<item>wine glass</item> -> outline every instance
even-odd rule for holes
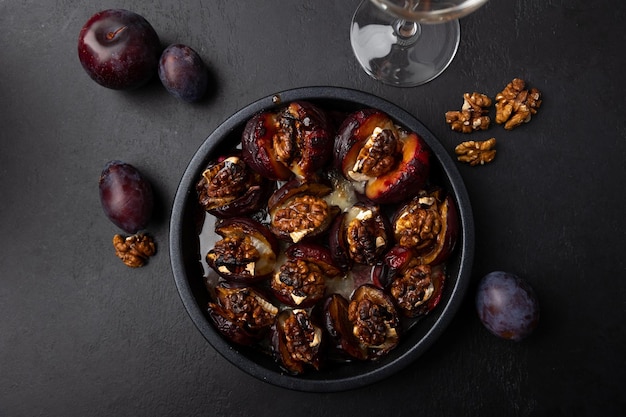
[[[363,0],[353,16],[350,37],[354,53],[364,70],[374,78],[387,84],[402,87],[410,87],[420,85],[432,80],[443,72],[449,65],[457,51],[460,39],[460,27],[458,19],[476,10],[488,0]]]

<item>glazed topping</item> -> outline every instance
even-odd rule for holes
[[[398,243],[402,246],[413,248],[419,250],[433,245],[442,229],[442,219],[437,209],[437,205],[435,199],[430,197],[425,197],[414,201],[406,207],[395,223],[394,232]]]
[[[353,334],[364,344],[370,346],[380,346],[387,340],[388,332],[395,333],[395,329],[391,328],[388,323],[392,318],[388,311],[382,306],[369,299],[364,299],[352,300],[349,306],[348,313],[348,318],[353,324]]]
[[[280,268],[272,281],[271,285],[273,289],[284,296],[292,299],[294,305],[299,305],[308,298],[320,299],[324,296],[325,288],[325,274],[320,265],[300,259],[288,259]]]
[[[431,267],[427,265],[415,265],[410,267],[399,277],[392,282],[390,292],[399,307],[411,316],[417,315],[421,311],[417,308],[430,300],[434,292],[434,285],[431,278]]]
[[[221,272],[233,274],[237,274],[246,272],[250,275],[254,275],[256,264],[260,258],[260,254],[251,237],[247,235],[232,235],[224,238],[216,242],[212,251],[206,256],[212,257],[217,268]]]
[[[273,305],[255,292],[247,288],[243,288],[227,289],[219,286],[216,290],[220,304],[228,311],[232,312],[237,319],[244,321],[250,328],[258,328],[270,326],[278,313],[278,309]]]
[[[373,132],[359,152],[356,162],[349,175],[358,181],[362,176],[367,177],[379,177],[393,170],[401,156],[401,152],[402,148],[401,143],[396,137],[393,131],[389,129],[383,129],[376,127]]]
[[[284,333],[286,342],[286,346],[292,359],[296,361],[314,364],[316,360],[321,342],[322,336],[320,328],[313,325],[305,310],[294,310],[292,314],[285,319],[284,328]]]
[[[300,158],[301,146],[299,143],[301,136],[300,132],[302,123],[287,110],[286,110],[277,117],[276,126],[276,132],[273,137],[273,148],[276,154],[277,160],[288,166],[291,164],[292,160]]]
[[[208,198],[221,198],[230,197],[231,199],[243,193],[249,187],[248,178],[248,171],[244,162],[240,159],[236,157],[229,157],[220,163],[213,166],[204,171],[202,175],[205,181],[204,190]]]
[[[308,234],[327,222],[327,219],[330,214],[329,207],[326,201],[321,198],[309,195],[301,195],[292,199],[290,203],[284,207],[277,210],[272,221],[272,226],[281,231],[288,233],[293,242],[298,242]]]
[[[355,262],[362,264],[373,265],[377,260],[380,254],[380,250],[384,248],[386,244],[386,236],[385,229],[380,226],[371,210],[362,210],[349,223],[346,230],[346,239],[350,256]]]

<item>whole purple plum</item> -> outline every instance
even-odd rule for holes
[[[153,192],[150,184],[135,167],[121,161],[115,160],[107,163],[99,178],[99,191],[102,207],[107,217],[121,229],[128,233],[136,233],[146,227],[151,218],[153,206]]]
[[[538,324],[540,311],[538,300],[534,291],[528,282],[514,274],[501,271],[495,271],[484,276],[480,282],[475,301],[478,314],[481,321],[488,330],[495,335],[504,339],[518,341],[523,339],[531,334]]]
[[[139,14],[123,9],[108,9],[96,13],[85,23],[80,32],[78,42],[78,57],[83,67],[89,76],[99,84],[105,87],[118,90],[126,90],[138,87],[146,83],[156,74],[161,48],[159,37],[149,22]]]
[[[164,87],[170,94],[179,99],[188,102],[196,102],[203,98],[207,90],[209,78],[208,73],[208,69],[198,53],[188,46],[180,44],[174,44],[167,47],[162,53],[159,61],[158,70],[159,77]]]

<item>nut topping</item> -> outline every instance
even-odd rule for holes
[[[307,363],[317,367],[319,349],[322,338],[322,332],[319,327],[314,326],[305,310],[293,310],[293,314],[289,315],[285,320],[283,329],[287,349],[291,355],[291,359],[297,362]]]
[[[286,207],[277,210],[272,221],[272,226],[281,231],[287,232],[294,242],[298,242],[308,234],[318,228],[327,221],[327,217],[330,215],[329,206],[323,199],[309,195],[296,196]]]
[[[496,104],[496,123],[503,124],[505,129],[511,130],[518,126],[531,120],[532,115],[536,114],[542,102],[540,91],[535,88],[529,90],[525,89],[525,81],[516,77],[499,93],[495,96]]]
[[[254,275],[256,263],[260,258],[260,254],[249,235],[231,235],[217,241],[214,246],[213,250],[208,253],[207,257],[211,259],[218,271],[228,274],[233,274],[246,273],[249,275]]]
[[[385,229],[380,226],[370,209],[362,212],[353,220],[348,225],[346,231],[346,237],[347,245],[350,257],[356,262],[361,264],[372,265],[376,262],[381,251],[387,244]]]
[[[318,264],[300,259],[288,259],[279,269],[271,283],[272,289],[285,298],[291,298],[292,304],[298,306],[308,299],[319,300],[324,296],[325,288],[325,273]]]
[[[475,92],[470,95],[469,93],[464,93],[464,102],[461,111],[449,111],[445,113],[446,121],[450,125],[452,130],[464,133],[470,133],[477,130],[485,130],[489,127],[490,121],[488,114],[488,109],[492,103],[491,99],[485,95],[480,93]]]
[[[459,161],[468,163],[472,166],[479,165],[477,164],[483,165],[490,162],[495,158],[496,152],[495,148],[496,142],[496,138],[491,138],[484,141],[466,141],[456,146],[455,152],[458,156],[457,158]]]
[[[393,281],[390,288],[390,293],[395,300],[399,308],[407,315],[411,317],[418,315],[421,311],[420,307],[429,301],[435,291],[434,285],[431,279],[431,266],[417,264],[409,267],[404,271],[403,275]]]
[[[390,129],[382,129],[377,126],[359,153],[355,164],[349,175],[358,181],[362,176],[369,177],[377,177],[385,174],[393,169],[401,155],[401,144]]]
[[[231,312],[236,319],[244,322],[250,328],[259,328],[271,326],[279,310],[269,302],[261,297],[249,288],[238,288],[230,289],[222,287],[216,287],[216,292],[219,303],[226,311]]]
[[[132,268],[137,268],[143,266],[147,261],[149,257],[153,256],[156,252],[156,247],[154,241],[149,236],[142,234],[133,235],[125,238],[117,233],[113,239],[113,245],[116,252],[116,256],[122,260],[124,264]]]
[[[435,243],[442,227],[442,221],[438,211],[436,202],[432,199],[422,199],[413,200],[395,222],[394,231],[398,243],[402,246],[413,248],[418,250],[429,247]]]

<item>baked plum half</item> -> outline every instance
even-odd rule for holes
[[[426,184],[430,169],[430,153],[424,141],[414,132],[408,132],[395,124],[386,113],[374,109],[363,109],[350,114],[338,129],[334,146],[334,166],[348,179],[354,183],[356,189],[377,204],[397,203],[406,199],[407,192],[422,188]]]
[[[220,158],[216,161],[209,164],[202,174],[201,178],[196,185],[198,200],[204,210],[217,217],[221,218],[237,216],[242,216],[256,212],[265,206],[268,198],[272,191],[272,186],[270,181],[248,167],[241,157],[240,152]]]
[[[275,272],[271,281],[271,288],[276,298],[287,306],[303,308],[311,307],[325,296],[326,288],[326,279],[338,276],[340,271],[334,264],[330,251],[325,247],[317,244],[300,242],[290,246],[286,251],[285,260]]]
[[[347,269],[351,268],[354,263],[366,265],[374,265],[389,246],[392,236],[388,219],[381,211],[380,206],[367,202],[357,202],[346,211],[337,216],[330,231],[329,243],[333,256],[340,267]]]
[[[458,237],[459,225],[458,213],[453,198],[445,193],[440,187],[429,191],[423,190],[397,210],[392,221],[393,234],[397,243],[401,246],[411,248],[420,259],[420,263],[436,265],[445,261],[453,251]]]
[[[374,284],[387,290],[396,305],[404,316],[412,318],[427,314],[437,306],[441,298],[445,280],[444,265],[431,266],[421,263],[420,258],[416,256],[412,250],[401,246],[395,246],[385,256],[382,263],[374,269],[373,276]]]
[[[317,236],[328,230],[340,210],[337,206],[330,204],[325,198],[334,190],[331,186],[319,181],[294,178],[276,190],[270,197],[268,203],[270,219],[270,230],[281,239],[296,243],[307,237]]]
[[[324,316],[326,329],[335,341],[335,346],[347,354],[357,359],[375,359],[385,355],[398,345],[400,337],[400,319],[396,308],[391,298],[382,289],[370,284],[363,284],[355,290],[346,306],[341,295],[336,294],[325,303]]]
[[[217,286],[215,289],[216,301],[208,304],[208,312],[210,318],[220,333],[229,340],[240,345],[250,345],[263,339],[274,322],[279,310],[262,294],[256,289],[249,287],[235,287]]]
[[[311,176],[326,164],[332,157],[334,136],[328,119],[324,111],[309,102],[295,101],[277,111],[266,111],[253,116],[246,124],[242,137],[243,157],[250,166],[265,177],[275,180],[287,180],[294,174],[298,177],[305,178]]]
[[[236,217],[217,221],[215,232],[222,237],[206,255],[207,264],[221,276],[228,281],[242,283],[251,283],[263,280],[270,276],[275,266],[278,250],[278,242],[268,229],[260,223],[252,219],[243,217]]]
[[[311,315],[305,309],[287,309],[280,313],[271,329],[271,344],[273,352],[278,363],[285,369],[292,374],[301,374],[308,368],[319,369],[322,361],[323,332],[322,328],[314,322]]]
[[[323,310],[324,327],[330,337],[332,343],[331,347],[348,358],[352,358],[360,360],[364,360],[368,359],[368,350],[353,333],[353,324],[348,318],[349,301],[337,292],[327,297],[324,303]]]

